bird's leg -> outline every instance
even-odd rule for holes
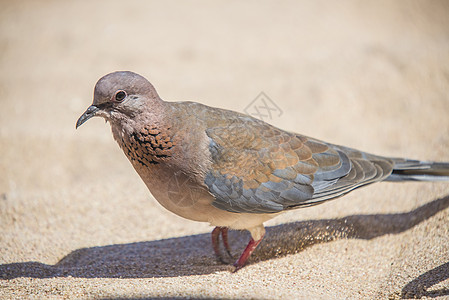
[[[211,235],[212,239],[212,243],[213,249],[218,260],[224,264],[228,264],[227,263],[224,259],[221,253],[219,243],[220,234],[221,234],[223,241],[224,246],[228,255],[232,258],[230,251],[228,240],[228,228],[224,227],[215,227]]]
[[[252,237],[245,249],[238,260],[234,263],[235,268],[234,272],[235,272],[242,268],[246,263],[248,259],[256,248],[259,245],[263,238],[265,234],[265,230],[263,226],[259,226],[261,227],[256,227],[250,230]]]
[[[234,272],[242,268],[246,263],[248,259],[259,244],[262,240],[265,234],[265,230],[262,226],[249,229],[252,237],[245,249],[239,258],[234,264],[235,268]],[[222,227],[216,226],[213,230],[211,234],[212,242],[213,249],[217,258],[221,263],[225,264],[227,263],[224,259],[220,250],[219,241],[221,234],[224,246],[229,256],[232,258],[228,241],[228,227]]]
[[[213,249],[217,258],[220,262],[225,263],[222,257],[219,247],[219,240],[220,234],[222,230],[221,227],[215,227],[212,232],[211,234],[212,242]]]
[[[222,238],[225,249],[228,255],[232,260],[233,258],[233,257],[231,253],[230,248],[228,241],[228,228],[224,227],[222,227],[221,234],[222,234]]]

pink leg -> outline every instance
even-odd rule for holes
[[[230,252],[230,249],[228,241],[228,228],[224,227],[215,227],[211,234],[212,242],[213,249],[218,260],[223,263],[226,264],[228,263],[223,257],[220,251],[219,241],[220,235],[221,234],[224,246],[227,253],[231,258],[232,259],[233,258]]]
[[[252,238],[238,260],[234,263],[234,266],[237,268],[233,271],[235,272],[242,268],[246,263],[248,259],[256,248],[259,245],[263,238],[263,236],[258,240],[256,241]]]
[[[228,241],[228,228],[224,227],[223,227],[221,232],[222,236],[223,243],[226,251],[230,258],[232,259],[233,257],[231,253],[230,248]]]
[[[224,262],[222,256],[220,252],[219,245],[219,240],[220,234],[222,231],[222,227],[215,227],[212,232],[211,234],[212,242],[213,249],[218,260],[220,260],[223,264]]]

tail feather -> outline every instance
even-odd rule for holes
[[[443,162],[422,161],[398,158],[394,158],[393,161],[394,165],[393,170],[390,176],[385,179],[385,181],[449,181],[449,163]]]

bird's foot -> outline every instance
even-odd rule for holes
[[[215,227],[211,234],[212,238],[212,245],[216,256],[219,261],[224,264],[228,264],[230,262],[226,260],[225,260],[220,250],[219,242],[220,236],[221,234],[223,243],[226,252],[230,259],[232,260],[234,259],[231,253],[228,241],[228,228],[224,227]]]
[[[215,254],[217,258],[221,263],[226,264],[230,263],[223,256],[219,245],[220,235],[221,235],[226,252],[230,259],[234,259],[231,253],[228,241],[228,228],[224,227],[215,227],[211,234],[212,238],[212,243]],[[264,236],[263,232],[261,236],[258,240],[251,239],[243,252],[237,261],[233,264],[235,268],[232,272],[236,272],[244,266],[251,255],[262,240]]]
[[[248,259],[256,248],[259,245],[263,238],[263,235],[259,240],[255,241],[252,237],[251,239],[243,252],[240,257],[234,264],[235,269],[234,269],[233,273],[237,272],[240,269],[245,265]]]

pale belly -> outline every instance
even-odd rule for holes
[[[214,197],[209,193],[205,187],[200,186],[187,177],[182,175],[181,173],[168,176],[165,176],[159,172],[156,176],[152,176],[143,170],[136,169],[154,197],[164,208],[182,217],[190,220],[209,223],[213,226],[219,226],[228,227],[232,229],[248,229],[261,226],[266,221],[278,215],[278,213],[268,214],[234,213],[219,209],[213,206]]]

